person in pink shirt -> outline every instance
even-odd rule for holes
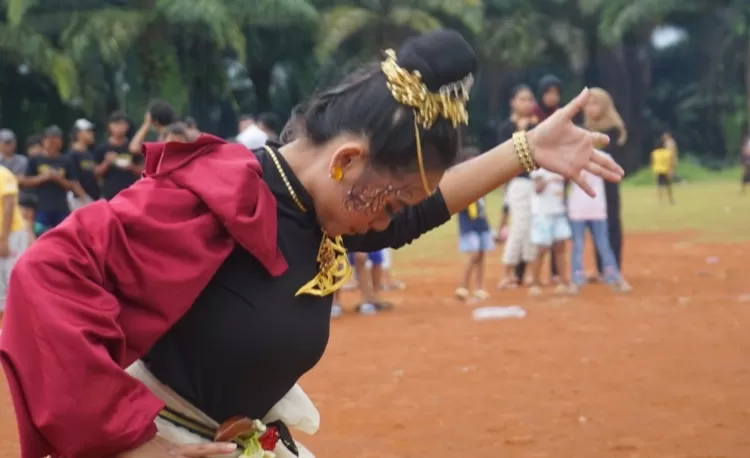
[[[607,206],[604,188],[604,180],[584,170],[584,175],[587,181],[596,193],[596,197],[589,197],[578,185],[573,185],[568,200],[568,215],[570,222],[573,243],[571,264],[572,272],[572,288],[575,293],[588,282],[583,267],[583,254],[586,228],[590,231],[597,251],[601,255],[605,281],[617,292],[628,292],[633,289],[626,281],[618,268],[608,235]]]

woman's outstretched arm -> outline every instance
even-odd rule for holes
[[[490,192],[509,181],[524,170],[513,140],[508,140],[485,153],[462,163],[447,171],[440,183],[438,191],[417,206],[406,208],[398,213],[385,231],[379,232],[373,231],[364,235],[345,238],[347,248],[353,251],[374,251],[388,247],[398,248],[410,243],[423,234],[447,222],[452,214],[459,212]],[[589,194],[594,194],[589,184],[581,176],[581,171],[585,169],[608,180],[620,181],[623,171],[611,158],[595,152],[594,145],[606,143],[608,139],[604,134],[590,132],[574,125],[572,119],[585,103],[589,92],[585,89],[578,97],[525,135],[537,166],[560,174],[576,183]]]

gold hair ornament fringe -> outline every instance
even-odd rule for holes
[[[439,117],[450,120],[454,128],[461,124],[468,125],[469,116],[466,107],[469,97],[469,93],[474,82],[474,78],[472,74],[467,75],[463,80],[443,86],[436,92],[430,91],[422,81],[421,73],[417,71],[410,72],[399,65],[394,50],[389,49],[385,51],[386,58],[381,64],[381,68],[387,80],[387,87],[396,101],[401,104],[411,107],[414,112],[414,124],[418,165],[423,186],[427,195],[431,195],[435,191],[430,189],[426,175],[424,164],[419,126],[426,130],[431,128]]]

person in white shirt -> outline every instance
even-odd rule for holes
[[[561,175],[542,169],[531,173],[535,188],[531,203],[531,241],[537,248],[537,257],[534,264],[533,273],[533,282],[529,292],[532,296],[541,294],[540,284],[540,276],[542,264],[546,254],[552,250],[555,254],[556,269],[562,277],[554,292],[565,293],[570,291],[567,280],[568,277],[565,264],[565,242],[571,238],[571,229],[569,224],[564,200],[565,186],[565,180]]]

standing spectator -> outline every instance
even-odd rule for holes
[[[187,137],[190,141],[194,141],[201,133],[196,120],[190,116],[186,116],[183,120],[186,126],[186,133]]]
[[[68,157],[62,155],[63,133],[59,127],[51,126],[44,130],[43,146],[46,153],[42,156],[30,158],[26,175],[19,180],[22,186],[34,188],[39,201],[36,217],[41,227],[40,234],[59,225],[68,215],[70,211],[68,206],[67,193],[79,185],[71,162]]]
[[[141,153],[134,154],[130,152],[126,135],[129,128],[129,122],[124,112],[116,111],[110,115],[107,126],[108,136],[107,141],[96,148],[93,155],[97,164],[94,170],[96,175],[101,181],[101,196],[108,200],[114,197],[117,193],[133,184],[140,175],[143,169],[143,157]]]
[[[8,168],[0,166],[0,317],[4,311],[8,285],[11,271],[17,259],[29,245],[28,235],[25,224],[18,205],[19,191],[18,181],[16,177]]]
[[[534,106],[534,114],[540,122],[544,120],[556,111],[560,106],[562,94],[562,82],[557,76],[549,74],[542,77],[539,82],[538,91],[539,102]]]
[[[155,100],[150,105],[144,117],[143,123],[130,141],[129,148],[130,153],[141,155],[141,148],[149,133],[153,131],[158,136],[157,141],[162,141],[167,127],[176,121],[176,115],[174,110],[170,104],[162,100]]]
[[[467,255],[467,260],[463,272],[461,285],[454,293],[459,300],[467,300],[472,298],[476,301],[485,301],[491,296],[484,289],[484,282],[486,258],[486,253],[494,248],[492,235],[485,211],[485,200],[481,198],[462,211],[458,213],[459,233],[459,250]]]
[[[163,141],[167,142],[186,142],[190,141],[189,127],[186,123],[182,122],[179,122],[169,125],[166,129]]]
[[[592,88],[586,105],[584,109],[584,126],[591,131],[602,132],[608,135],[610,139],[607,151],[619,165],[625,162],[625,151],[624,146],[627,140],[627,131],[623,121],[615,106],[610,94],[601,88]],[[616,261],[618,269],[622,272],[623,233],[621,215],[621,203],[619,183],[605,182],[605,190],[607,210],[608,233],[610,242]],[[597,252],[597,266],[599,279],[604,279],[604,272],[601,257]]]
[[[512,179],[506,187],[505,200],[508,212],[503,211],[503,218],[507,220],[507,214],[510,214],[510,224],[503,252],[503,263],[505,267],[505,276],[498,286],[502,288],[514,288],[523,283],[527,263],[533,262],[536,257],[535,249],[530,239],[531,223],[531,202],[534,191],[534,185],[528,173],[524,172]],[[539,120],[533,113],[534,107],[534,96],[530,88],[524,84],[513,89],[511,96],[511,117],[499,127],[497,142],[501,143],[511,138],[516,131],[530,130],[538,124]],[[499,233],[503,233],[503,226],[500,226]]]
[[[25,145],[26,150],[26,154],[28,158],[38,157],[44,154],[44,150],[42,145],[43,135],[41,134],[34,134],[27,137]]]
[[[0,165],[8,169],[17,177],[25,174],[28,166],[28,158],[22,155],[16,154],[17,144],[15,133],[8,129],[0,129]]]
[[[539,82],[538,91],[539,103],[537,103],[534,109],[534,114],[537,118],[539,122],[543,121],[559,109],[561,103],[562,93],[562,81],[555,75],[549,74],[542,77]],[[550,253],[550,271],[552,284],[560,282],[560,276],[564,273],[557,271],[556,253],[554,249]]]
[[[280,126],[280,122],[278,116],[273,113],[268,112],[264,113],[261,113],[258,118],[257,123],[258,128],[263,131],[266,135],[268,140],[274,141],[274,142],[278,141],[278,137]]]
[[[540,169],[531,173],[535,188],[535,192],[532,198],[532,210],[531,241],[536,246],[537,256],[534,266],[532,286],[529,291],[532,296],[541,294],[540,283],[541,267],[547,252],[555,252],[556,270],[565,276],[565,242],[571,238],[571,230],[568,220],[564,199],[565,180],[563,176],[544,169]],[[566,293],[571,291],[562,277],[555,290],[556,293]]]
[[[583,257],[585,233],[588,228],[597,251],[601,254],[604,266],[605,281],[617,292],[628,292],[633,290],[622,276],[617,267],[608,236],[606,201],[604,189],[604,180],[588,171],[583,171],[582,175],[586,181],[595,192],[596,196],[592,198],[580,187],[574,183],[568,201],[568,213],[572,233],[573,245],[571,258],[572,284],[572,291],[577,292],[588,282],[583,267]]]
[[[651,163],[652,171],[656,179],[657,189],[657,196],[660,203],[663,203],[665,196],[670,204],[675,204],[673,193],[672,184],[675,162],[673,150],[666,146],[664,137],[662,137],[658,146],[651,152]]]
[[[31,245],[36,239],[37,232],[41,232],[41,226],[36,221],[36,210],[38,206],[38,200],[36,196],[32,194],[27,193],[23,194],[19,194],[19,201],[18,201],[26,232],[28,237],[29,245]]]
[[[100,198],[101,195],[97,178],[94,170],[97,163],[90,149],[94,143],[94,125],[86,119],[78,119],[74,124],[71,134],[71,141],[70,150],[68,156],[71,162],[80,187],[68,193],[70,209],[74,210],[88,204]]]
[[[741,191],[744,195],[747,185],[750,184],[750,133],[746,138],[743,145],[741,155],[741,163],[743,168],[743,172],[741,184]]]
[[[236,141],[251,150],[262,148],[266,143],[268,139],[268,135],[256,122],[250,119],[240,123],[240,127],[247,126],[242,130],[240,131],[236,138]]]

